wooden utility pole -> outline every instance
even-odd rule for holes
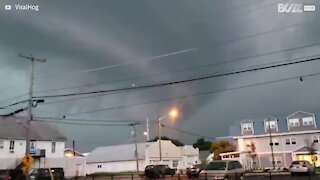
[[[28,116],[26,124],[26,150],[25,154],[27,157],[30,153],[30,136],[31,122],[33,118],[32,112],[33,104],[33,94],[34,76],[35,61],[45,63],[46,60],[44,59],[38,59],[32,56],[25,56],[21,54],[19,54],[19,57],[26,59],[31,61],[30,73],[30,77],[29,94],[28,112]]]
[[[137,140],[136,129],[136,125],[137,123],[133,124],[131,124],[133,128],[133,137],[135,145],[135,151],[136,165],[137,173],[139,173],[139,164],[138,149]]]

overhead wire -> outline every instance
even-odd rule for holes
[[[84,97],[79,97],[66,99],[60,100],[55,101],[45,102],[45,104],[52,104],[64,102],[78,100],[86,99],[91,98],[104,96],[117,94],[131,92],[133,91],[121,91],[119,92],[106,93],[100,94],[92,95]],[[238,70],[249,68],[257,67],[261,66],[274,64],[282,62],[289,62],[291,61],[305,58],[318,57],[320,56],[320,54],[317,55],[305,57],[296,58],[283,61],[279,61],[273,62],[262,64],[252,66],[248,66],[248,67],[230,70],[230,73],[233,70],[233,71]]]
[[[184,130],[170,126],[169,125],[161,124],[161,126],[175,131],[186,134],[193,136],[194,136],[198,137],[203,138],[214,140],[216,140],[216,138],[208,136],[204,136],[193,132]]]
[[[93,91],[75,93],[57,94],[50,95],[38,96],[32,97],[37,99],[42,98],[54,98],[61,97],[76,96],[83,95],[96,94],[112,92],[124,91],[131,90],[144,89],[160,87],[173,85],[192,82],[197,81],[205,80],[219,77],[239,74],[257,71],[276,68],[281,67],[292,65],[294,65],[308,62],[319,61],[320,59],[319,57],[315,58],[312,58],[298,61],[290,62],[283,63],[274,65],[260,67],[243,70],[224,73],[205,76],[187,79],[162,83],[146,85],[141,86],[129,87],[112,89]]]
[[[276,83],[293,80],[297,80],[299,78],[304,77],[302,78],[316,76],[320,75],[320,72],[316,73],[314,73],[302,75],[286,78],[279,79],[277,80],[267,81],[259,83],[255,83],[246,85],[228,88],[216,90],[207,91],[199,93],[197,93],[186,95],[172,97],[143,102],[136,103],[118,106],[116,106],[105,108],[86,111],[74,113],[65,114],[65,116],[74,116],[78,115],[94,113],[99,112],[114,110],[118,109],[129,108],[133,107],[140,106],[162,102],[170,101],[180,99],[184,99],[193,97],[206,95],[228,91],[239,89],[249,88],[252,87],[259,86]]]

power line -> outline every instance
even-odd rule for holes
[[[196,66],[180,69],[174,71],[170,71],[158,73],[155,73],[147,75],[133,77],[116,80],[104,82],[87,84],[83,85],[75,86],[63,87],[65,88],[49,89],[45,90],[37,91],[37,93],[45,92],[49,92],[63,90],[73,89],[77,88],[86,87],[97,85],[113,83],[121,82],[131,80],[139,79],[152,76],[156,76],[171,73],[176,73],[185,71],[190,70],[207,67],[209,66],[213,66],[240,61],[241,61],[257,57],[269,55],[278,53],[283,52],[295,50],[313,46],[318,45],[320,44],[320,42],[316,42],[318,43],[314,43],[302,46],[286,49],[279,50],[261,54],[249,56],[223,61],[212,63]],[[230,40],[218,43],[213,46],[216,46],[226,44],[249,38],[251,38],[278,31],[282,30],[289,29],[298,25],[300,24],[294,24],[294,25],[282,28],[276,30],[272,30],[252,35],[241,38]]]
[[[184,99],[192,97],[207,95],[217,93],[239,89],[247,88],[252,87],[259,86],[276,83],[283,82],[283,81],[296,80],[302,77],[309,77],[316,76],[320,75],[320,73],[314,73],[310,74],[298,76],[286,78],[270,81],[263,82],[240,86],[236,87],[228,88],[217,90],[209,91],[198,93],[180,96],[176,97],[172,97],[168,98],[155,100],[151,101],[144,102],[132,104],[120,106],[111,107],[107,108],[99,109],[88,111],[67,114],[66,116],[72,116],[84,114],[94,113],[99,112],[126,108],[151,104],[168,101],[179,99]]]
[[[104,96],[110,95],[124,93],[128,91],[122,91],[120,92],[107,93],[105,94],[106,93],[96,95],[92,95],[84,97],[79,97],[66,99],[54,101],[44,103],[46,104],[52,104],[64,102],[69,101],[85,99]],[[286,61],[279,61],[268,63],[258,65],[250,66],[246,67],[246,68],[235,69],[232,71],[238,70],[249,68],[257,67],[265,65],[269,65],[278,63],[283,62],[288,62],[288,60],[284,60]],[[309,58],[316,57],[320,56],[320,54],[318,55],[312,56],[300,58],[290,59],[290,61],[289,62],[293,60],[297,60],[305,58]],[[233,70],[229,70],[231,71]]]
[[[51,98],[62,97],[75,96],[82,95],[95,94],[113,92],[143,89],[159,87],[173,85],[191,82],[210,79],[225,76],[227,76],[239,74],[251,72],[263,70],[275,68],[292,65],[316,61],[320,60],[319,56],[318,58],[314,58],[297,61],[284,63],[280,64],[261,67],[231,72],[225,73],[206,76],[188,79],[163,83],[155,84],[140,86],[123,88],[104,90],[94,91],[77,93],[61,94],[51,95],[39,96],[33,97],[36,98]]]
[[[174,127],[162,124],[160,125],[163,127],[165,127],[169,129],[174,130],[178,132],[194,136],[208,139],[215,140],[216,140],[216,138],[207,136],[203,136],[189,131],[183,130],[176,128],[174,128]]]
[[[0,109],[4,109],[9,107],[17,105],[22,103],[29,102],[29,100],[21,100],[23,101],[19,101],[5,106],[1,107],[0,108]]]
[[[115,123],[113,122],[120,123],[145,123],[145,121],[130,120],[110,119],[78,119],[64,118],[48,117],[35,117],[33,118],[40,120],[38,119],[43,120],[52,120],[69,121],[86,122],[104,122]]]
[[[61,124],[72,125],[87,126],[100,126],[98,127],[103,126],[131,126],[128,124],[115,124],[115,123],[113,124],[109,123],[111,124],[101,123],[85,123],[69,122],[58,121],[52,120],[42,120],[36,119],[32,121],[47,123],[52,123]]]

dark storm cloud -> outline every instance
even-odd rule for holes
[[[46,64],[37,64],[35,91],[111,81],[147,75],[143,78],[68,90],[36,93],[39,95],[125,87],[136,86],[183,79],[232,70],[250,66],[317,54],[318,46],[311,47],[289,52],[285,52],[238,62],[189,70],[177,73],[165,73],[160,76],[147,76],[151,74],[176,71],[180,69],[223,61],[297,47],[318,42],[319,24],[316,23],[320,12],[296,14],[278,14],[277,9],[277,1],[203,1],[186,0],[166,1],[150,1],[140,0],[130,1],[32,1],[40,6],[40,12],[13,12],[0,11],[0,53],[0,66],[1,79],[4,83],[0,87],[2,100],[27,92],[28,82],[28,63],[18,57],[18,53],[34,54],[38,57],[47,59]],[[289,82],[207,95],[133,107],[80,115],[71,118],[106,119],[122,119],[143,120],[147,118],[154,120],[168,111],[170,107],[175,106],[181,110],[181,117],[175,122],[167,121],[170,125],[208,136],[227,136],[228,126],[244,118],[250,118],[281,115],[285,115],[299,109],[312,112],[317,111],[316,93],[319,88],[316,76],[302,82]],[[60,116],[81,112],[192,94],[212,90],[216,90],[320,71],[315,62],[304,65],[221,78],[186,84],[98,97],[94,98],[40,106],[35,111],[37,116]],[[64,126],[61,127],[70,139],[76,139],[82,150],[86,151],[98,145],[130,142],[130,127],[82,127]],[[133,63],[145,59],[194,48],[198,50],[190,52],[169,56],[153,61]],[[293,27],[217,46],[218,43],[290,26]],[[187,136],[166,129],[165,134],[181,139],[188,143],[192,143],[196,137]],[[117,67],[91,72],[81,72],[82,70],[114,65],[121,64]],[[13,1],[0,1],[2,6]],[[142,132],[145,127],[141,125],[138,130]],[[154,125],[152,125],[152,135],[155,135]],[[141,132],[139,136],[141,142],[144,138]],[[309,1],[317,5],[319,2]],[[13,76],[6,76],[9,72]],[[91,133],[86,135],[83,131]]]

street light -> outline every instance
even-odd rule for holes
[[[177,117],[178,115],[178,111],[176,109],[172,109],[169,113],[163,116],[158,119],[158,131],[159,147],[159,153],[160,163],[162,160],[162,156],[161,141],[161,121],[167,118],[167,117],[171,117],[173,119]]]

